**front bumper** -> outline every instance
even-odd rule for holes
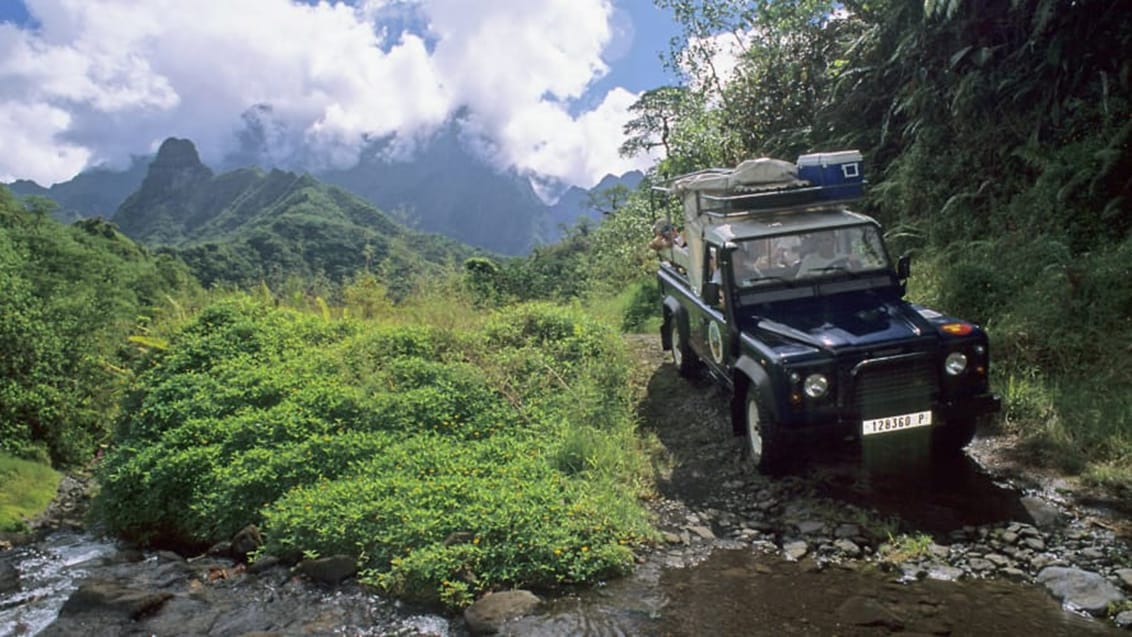
[[[997,394],[987,393],[944,402],[939,406],[939,410],[946,420],[973,418],[983,415],[1000,412],[1002,408],[1001,398]]]

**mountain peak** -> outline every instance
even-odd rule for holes
[[[157,192],[166,197],[170,192],[181,192],[213,177],[212,171],[202,163],[194,144],[189,139],[168,138],[162,143],[156,156],[150,165],[140,192],[150,194]]]
[[[161,167],[182,169],[187,168],[205,168],[199,157],[197,150],[191,140],[169,137],[162,143],[155,158],[149,167]]]

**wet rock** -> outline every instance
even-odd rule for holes
[[[1002,568],[1000,572],[1002,576],[1014,581],[1024,581],[1028,578],[1026,572],[1020,569],[1012,567]]]
[[[711,529],[705,526],[698,525],[692,526],[687,529],[702,539],[707,540],[715,539],[715,536]]]
[[[985,559],[999,568],[1004,568],[1010,565],[1011,561],[1009,558],[1002,554],[992,553],[985,556]]]
[[[972,558],[968,560],[968,565],[971,570],[976,573],[984,573],[995,570],[994,564],[990,561],[984,558]]]
[[[249,524],[235,534],[231,540],[230,553],[231,557],[240,561],[246,561],[248,555],[258,549],[264,542],[262,535],[259,529],[254,525]]]
[[[916,581],[922,579],[927,576],[928,572],[922,564],[914,562],[907,562],[900,565],[900,568],[902,575],[901,577],[902,581]]]
[[[860,527],[855,524],[839,524],[834,531],[834,536],[837,538],[848,538],[850,539],[861,535]]]
[[[934,580],[947,581],[957,581],[964,575],[964,571],[959,568],[947,565],[934,565],[928,570],[927,577]]]
[[[797,526],[799,533],[803,535],[812,535],[820,533],[825,529],[825,523],[819,520],[807,520],[798,523]]]
[[[20,575],[19,570],[6,561],[0,560],[0,595],[9,594],[20,590]]]
[[[809,549],[808,545],[805,541],[799,540],[798,541],[790,542],[783,545],[783,551],[788,559],[795,562],[805,556]]]
[[[859,546],[851,540],[843,538],[835,541],[834,546],[838,551],[847,556],[855,558],[861,554],[861,550]]]
[[[1020,498],[1020,502],[1030,516],[1036,526],[1040,529],[1055,529],[1064,525],[1064,518],[1061,512],[1056,506],[1044,499],[1033,496],[1025,496]]]
[[[679,535],[676,534],[669,531],[664,531],[662,534],[663,539],[670,544],[677,544],[681,543],[681,539]]]
[[[524,590],[514,590],[494,593],[485,596],[467,608],[464,613],[464,617],[470,631],[475,635],[489,635],[498,633],[504,623],[509,620],[520,617],[529,613],[538,606],[541,600],[531,592]]]
[[[894,631],[903,631],[905,624],[904,620],[891,610],[874,598],[861,596],[854,596],[845,600],[838,608],[836,613],[841,622],[849,625],[865,627],[882,627]]]
[[[1096,615],[1104,615],[1110,603],[1117,603],[1124,600],[1124,597],[1116,587],[1099,574],[1075,568],[1047,567],[1038,574],[1037,581],[1043,584],[1054,597],[1068,606]]]
[[[1124,611],[1116,615],[1113,620],[1115,625],[1119,628],[1126,629],[1132,629],[1132,610],[1128,611]]]
[[[328,557],[310,560],[304,560],[296,566],[296,570],[310,579],[317,582],[330,585],[335,585],[357,574],[357,564],[353,557],[345,555],[337,555]]]
[[[1132,568],[1124,568],[1122,569],[1117,569],[1115,572],[1116,577],[1120,579],[1120,580],[1127,589],[1132,589]]]
[[[99,613],[105,615],[117,615],[134,619],[157,611],[167,601],[173,597],[172,593],[132,589],[114,582],[95,580],[91,580],[82,583],[63,605],[60,611],[60,616],[71,616],[84,613]]]
[[[255,562],[248,566],[246,572],[249,574],[260,574],[283,564],[282,560],[275,556],[265,555],[256,560]]]

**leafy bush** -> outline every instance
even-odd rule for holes
[[[235,296],[208,307],[169,340],[142,368],[119,426],[122,438],[101,467],[102,492],[95,508],[112,532],[150,544],[202,546],[229,537],[248,522],[263,526],[268,552],[287,555],[346,553],[357,557],[369,582],[404,597],[462,606],[479,592],[498,587],[591,581],[628,568],[633,547],[650,536],[646,515],[636,499],[646,484],[647,462],[637,450],[627,382],[628,365],[618,335],[574,310],[541,303],[508,307],[489,317],[484,327],[454,332],[426,326],[351,320],[278,308],[247,296]]]

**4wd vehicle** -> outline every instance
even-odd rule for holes
[[[678,177],[660,189],[683,202],[684,244],[663,249],[658,275],[663,308],[662,343],[683,375],[695,374],[703,367],[732,393],[731,410],[734,434],[747,437],[749,455],[760,471],[773,471],[811,435],[846,441],[908,435],[900,432],[917,430],[930,437],[933,452],[957,453],[972,439],[979,416],[1000,410],[1000,399],[988,390],[989,339],[979,326],[903,300],[910,269],[908,256],[892,262],[878,221],[847,208],[862,192],[860,152],[843,152],[801,156],[797,164],[766,158],[744,162],[734,169],[712,169]]]

